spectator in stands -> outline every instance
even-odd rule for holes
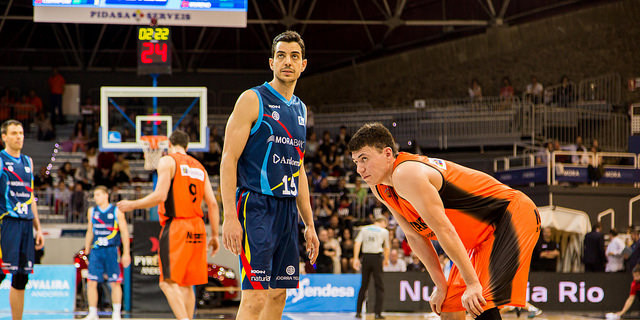
[[[411,263],[407,264],[406,271],[420,272],[425,272],[426,270],[425,266],[422,263],[416,254],[412,252],[411,255]]]
[[[326,228],[332,230],[334,235],[336,235],[336,237],[341,234],[343,229],[344,229],[344,226],[340,218],[337,214],[333,213],[328,219],[327,226]]]
[[[330,186],[329,181],[327,177],[322,177],[318,185],[317,184],[313,192],[320,193],[324,193],[322,194],[329,193],[332,191]]]
[[[94,173],[94,179],[95,185],[103,185],[108,188],[112,187],[114,183],[112,179],[111,178],[111,172],[110,168],[98,168]]]
[[[605,267],[605,272],[619,272],[624,271],[624,259],[623,252],[625,248],[625,244],[624,241],[615,228],[611,228],[610,233],[611,239],[609,244],[606,249],[607,263]]]
[[[343,155],[337,152],[337,144],[331,143],[329,149],[328,153],[323,153],[321,161],[323,168],[328,175],[333,176],[339,176],[344,175],[344,171],[341,166],[342,162],[342,157]]]
[[[116,156],[114,153],[110,152],[99,152],[97,158],[97,168],[101,169],[105,168],[109,170],[110,171],[113,165],[117,160]],[[101,185],[103,184],[99,184],[97,185]],[[91,164],[91,159],[90,162]]]
[[[536,164],[539,165],[544,165],[548,164],[551,156],[551,154],[554,150],[552,141],[548,141],[543,144],[544,149],[539,150],[536,154]],[[549,154],[546,153],[548,152]]]
[[[337,135],[334,143],[337,145],[337,153],[340,154],[344,154],[345,150],[347,149],[347,145],[350,140],[351,136],[347,134],[347,130],[346,126],[342,125],[339,129],[339,134]]]
[[[337,234],[334,229],[328,227],[327,232],[328,241],[326,249],[331,248],[333,249],[333,255],[330,257],[332,258],[333,272],[335,274],[341,274],[341,248],[340,243],[337,238]]]
[[[44,167],[41,167],[39,172],[34,178],[34,187],[38,190],[45,190],[53,186],[53,179],[49,173],[49,172],[46,166],[42,166]]]
[[[511,83],[510,78],[505,76],[502,80],[503,84],[503,85],[500,90],[500,96],[501,100],[510,100],[513,98],[514,94],[514,89]]]
[[[348,195],[350,192],[348,188],[346,188],[346,181],[345,177],[341,176],[339,177],[338,178],[337,182],[335,185],[331,186],[331,192],[333,193],[337,193],[339,196]]]
[[[128,160],[125,159],[125,155],[123,153],[119,153],[116,161],[113,165],[111,169],[111,180],[116,184],[120,184],[124,183],[127,184],[131,182],[131,175],[130,168]]]
[[[632,243],[630,247],[631,251],[631,253],[626,261],[626,270],[628,271],[632,270],[634,266],[640,263],[640,232],[636,227],[633,231]]]
[[[89,145],[88,149],[85,154],[85,158],[88,160],[88,164],[93,168],[97,168],[98,166],[98,155],[97,148],[94,146]]]
[[[353,262],[353,254],[354,242],[351,230],[347,228],[342,229],[341,242],[340,240],[342,256],[341,257],[341,267],[342,273],[351,273],[355,271],[352,266]]]
[[[542,102],[542,97],[544,89],[541,83],[539,83],[536,76],[531,76],[531,83],[526,86],[525,95],[525,97],[531,101],[535,104],[538,104]]]
[[[329,152],[331,144],[333,143],[330,132],[325,130],[323,133],[323,137],[321,141],[320,140],[319,152],[320,150],[323,154],[327,154]]]
[[[64,123],[64,118],[62,110],[62,96],[64,92],[65,80],[63,76],[58,72],[58,68],[54,67],[51,75],[48,80],[50,96],[50,104],[49,108],[52,120],[55,123]]]
[[[209,152],[205,153],[203,160],[203,164],[207,171],[211,175],[219,175],[220,169],[220,164],[222,152],[223,141],[222,137],[218,133],[218,129],[215,125],[211,132],[210,137],[210,141],[209,143],[210,147]]]
[[[583,140],[581,136],[577,136],[574,144],[567,146],[567,150],[574,152],[571,157],[572,164],[589,164],[589,157],[587,153],[588,151],[586,147],[583,143]]]
[[[88,134],[88,139],[87,144],[88,148],[95,147],[96,149],[99,145],[99,129],[100,127],[98,122],[94,121]]]
[[[334,204],[326,194],[322,194],[320,198],[320,202],[317,206],[314,211],[314,216],[317,217],[318,221],[321,225],[327,225],[329,218],[334,212]]]
[[[30,104],[35,108],[36,114],[41,114],[43,110],[43,104],[41,98],[36,94],[35,90],[31,89],[29,92],[29,97],[28,95],[27,102]]]
[[[320,242],[319,252],[318,256],[316,260],[316,273],[333,273],[333,260],[332,258],[335,254],[335,249],[328,245],[329,241],[327,229],[321,228],[318,231],[318,238]]]
[[[356,212],[358,212],[362,211],[362,207],[366,205],[365,201],[369,190],[369,188],[363,188],[362,185],[362,180],[358,177],[357,176],[354,182],[354,187],[351,191],[351,194],[355,195],[356,202],[355,204],[355,208]]]
[[[543,229],[542,238],[541,236],[534,249],[531,266],[532,271],[538,271],[555,272],[559,255],[560,255],[560,248],[558,243],[552,240],[552,230],[549,226]]]
[[[385,266],[383,268],[384,272],[406,272],[407,270],[407,266],[405,261],[401,258],[398,250],[392,248],[390,252],[389,259],[389,263]]]
[[[318,161],[317,160],[317,152],[320,145],[317,139],[317,134],[314,132],[310,132],[306,142],[305,149],[305,161],[314,162]]]
[[[37,134],[37,140],[51,141],[55,136],[54,129],[50,119],[46,113],[41,112],[37,116],[35,123],[38,131]]]
[[[599,223],[595,223],[592,227],[592,231],[585,235],[583,253],[583,262],[585,266],[585,272],[604,272],[606,260],[604,242],[604,235],[601,231],[601,226]]]
[[[337,215],[343,220],[343,225],[348,227],[352,227],[352,221],[354,218],[353,206],[350,199],[347,195],[340,196],[338,205],[336,211]]]
[[[74,178],[75,170],[72,166],[70,162],[66,161],[63,165],[63,166],[59,168],[57,175],[57,179],[56,184],[58,186],[59,182],[63,182],[67,184],[68,185],[73,185],[75,182]]]
[[[592,144],[589,149],[590,152],[594,153],[601,152],[601,148],[599,147],[599,143],[597,139],[593,139]]]
[[[77,182],[82,185],[83,189],[87,191],[92,190],[94,183],[94,179],[95,169],[89,165],[89,161],[87,158],[83,158],[82,162],[81,167],[76,170],[74,177]]]
[[[468,88],[468,92],[470,97],[472,101],[481,100],[482,98],[482,88],[478,80],[476,79],[472,79],[470,87]]]
[[[563,75],[561,79],[561,86],[557,90],[555,100],[559,107],[568,107],[573,101],[573,85],[567,76]]]
[[[84,221],[83,217],[86,217],[86,208],[85,206],[86,202],[86,198],[85,194],[83,190],[83,185],[77,182],[73,187],[73,192],[70,199],[71,215],[67,217],[67,221],[72,222],[77,222]]]
[[[71,140],[73,144],[71,152],[86,151],[86,145],[88,140],[85,127],[84,122],[78,120],[74,127],[73,133],[70,140]]]
[[[66,214],[70,204],[71,198],[71,193],[64,181],[60,181],[57,188],[54,191],[54,202],[55,214]]]

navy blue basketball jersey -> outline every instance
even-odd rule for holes
[[[20,219],[33,220],[33,213],[31,209],[31,205],[34,200],[34,195],[33,191],[34,183],[32,168],[32,161],[28,156],[21,154],[20,157],[16,158],[8,154],[5,149],[0,152],[0,170],[3,170],[0,174],[0,193],[3,193],[0,197],[0,218],[7,216]]]
[[[244,150],[238,162],[238,184],[239,188],[277,197],[296,197],[298,193],[298,180],[303,157],[306,138],[306,107],[302,101],[294,95],[291,100],[287,100],[266,82],[262,85],[251,89],[258,95],[259,103],[259,116],[252,128]]]
[[[92,212],[91,217],[93,228],[94,242],[92,246],[93,248],[111,246],[119,246],[121,241],[118,223],[116,213],[116,206],[110,204],[107,208],[103,210],[98,206],[93,207],[91,208]]]

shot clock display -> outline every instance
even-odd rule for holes
[[[138,27],[137,32],[137,46],[138,74],[144,75],[149,74],[171,74],[171,59],[170,40],[171,33],[169,27]]]

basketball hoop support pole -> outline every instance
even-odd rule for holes
[[[157,115],[157,97],[153,97],[152,100],[153,111],[153,115]],[[153,87],[157,87],[157,81],[159,74],[150,74],[150,75],[152,79],[152,85]],[[154,121],[153,128],[153,135],[158,135],[157,130],[157,126]]]

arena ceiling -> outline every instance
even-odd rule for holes
[[[270,42],[274,35],[287,29],[297,30],[302,34],[307,46],[307,56],[310,61],[308,73],[321,72],[414,48],[483,32],[491,26],[512,25],[613,0],[354,0],[248,0],[249,7],[247,29],[200,27],[172,27],[173,72],[241,72],[264,71],[270,50]],[[135,26],[112,25],[33,23],[33,8],[30,0],[0,0],[0,68],[6,70],[39,70],[58,66],[64,70],[105,71],[133,71],[136,67],[136,53]]]

